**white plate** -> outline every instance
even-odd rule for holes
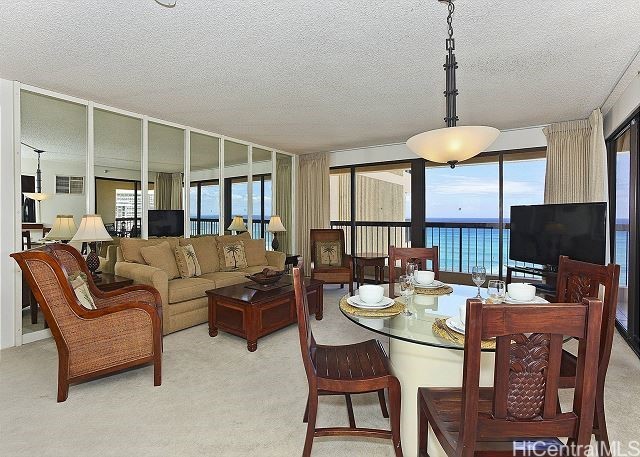
[[[390,307],[394,304],[395,300],[388,297],[384,297],[380,302],[373,304],[366,303],[359,299],[359,295],[355,295],[347,298],[347,302],[353,306],[364,309],[382,309]]]
[[[449,317],[445,322],[446,326],[458,333],[464,334],[465,332],[465,327],[458,317]]]
[[[511,298],[507,293],[504,300],[505,303],[510,304],[539,304],[550,303],[545,299],[541,297],[535,296],[534,295],[534,299],[529,301],[522,301]]]
[[[444,283],[438,280],[434,280],[432,283],[428,284],[424,284],[420,283],[415,280],[414,279],[414,284],[416,287],[425,288],[437,288],[441,287],[445,285]]]

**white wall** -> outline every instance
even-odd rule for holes
[[[18,273],[14,260],[8,256],[13,250],[14,242],[16,238],[16,229],[14,209],[14,186],[15,180],[14,176],[13,99],[13,82],[0,79],[0,349],[15,345],[15,335],[17,330],[15,326],[15,284]]]
[[[605,138],[612,134],[640,105],[640,73],[637,73],[625,90],[609,111],[604,116],[604,130]]]
[[[415,159],[417,156],[402,143],[392,144],[336,151],[332,151],[330,157],[330,167],[390,161]],[[506,130],[501,132],[499,137],[487,151],[493,151],[522,149],[540,147],[546,147],[546,139],[542,131],[545,126],[537,126],[527,128]]]

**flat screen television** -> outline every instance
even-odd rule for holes
[[[560,255],[565,255],[575,260],[598,264],[603,264],[605,260],[606,238],[606,214],[607,204],[603,202],[596,203],[556,204],[523,206],[512,206],[510,224],[510,251],[509,258],[512,260],[552,266],[558,265]]]
[[[184,236],[184,210],[148,210],[148,235],[157,237],[166,236]]]

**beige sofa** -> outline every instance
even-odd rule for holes
[[[252,265],[247,251],[248,267],[242,270],[228,271],[220,271],[217,243],[222,237],[208,235],[191,238],[159,238],[146,240],[133,238],[122,239],[117,250],[117,258],[114,269],[115,274],[133,279],[135,283],[151,285],[158,290],[162,299],[163,325],[163,335],[206,322],[208,318],[208,301],[205,291],[211,289],[247,282],[246,275],[261,271],[266,267],[280,270],[284,269],[285,253],[264,250],[264,256],[255,250],[261,250],[260,243],[251,243],[254,250],[252,257],[261,257],[267,261]],[[203,274],[197,277],[168,279],[167,271],[146,264],[139,250],[146,246],[155,246],[164,241],[168,241],[172,250],[179,245],[192,244]],[[250,235],[246,232],[240,235],[224,236],[225,243],[234,237],[245,240],[250,240]]]

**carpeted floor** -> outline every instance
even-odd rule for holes
[[[7,456],[208,456],[297,456],[301,454],[306,427],[302,420],[307,392],[296,327],[292,326],[259,340],[257,353],[247,353],[245,340],[221,332],[216,338],[209,338],[206,324],[164,337],[163,386],[153,387],[152,367],[146,367],[71,387],[68,401],[56,404],[57,353],[52,339],[0,351],[0,455]],[[637,425],[639,421],[640,362],[620,337],[616,336],[607,385],[607,410],[611,440],[626,441],[637,439]],[[344,292],[327,285],[325,292],[325,318],[318,322],[311,320],[318,342],[329,344],[349,343],[373,338],[371,333],[349,322],[337,309],[337,300]],[[313,456],[361,455],[369,457],[394,455],[389,441],[342,438],[317,438],[314,443]],[[376,394],[354,396],[355,420],[362,426],[386,427],[389,422],[381,417]],[[320,400],[318,426],[348,425],[343,397],[325,397]]]

